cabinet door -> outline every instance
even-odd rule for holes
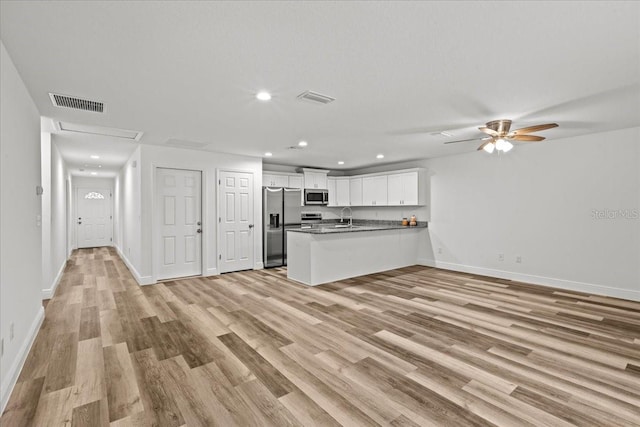
[[[315,181],[317,185],[316,189],[317,188],[322,189],[327,189],[328,187],[328,178],[326,174],[324,173],[317,173],[316,176]]]
[[[350,206],[363,206],[363,178],[351,178],[349,181],[350,187],[349,185],[350,193]]]
[[[383,206],[387,204],[387,175],[381,176],[366,177],[362,179],[362,184],[363,206]]]
[[[350,180],[347,178],[338,178],[334,181],[336,181],[336,206],[350,206]]]
[[[275,186],[275,182],[274,175],[270,174],[263,174],[263,180],[262,185],[265,186]]]
[[[303,177],[300,175],[289,175],[288,180],[289,178],[289,188],[295,188],[302,189],[303,187]]]
[[[336,195],[337,197],[336,190],[336,179],[332,178],[328,178],[327,180],[328,194],[328,206],[331,207],[338,206]]]
[[[388,201],[388,190],[387,175],[377,176],[373,177],[374,205],[377,206],[382,206],[387,205]]]
[[[388,205],[394,206],[403,204],[403,196],[404,178],[404,174],[393,174],[388,176]]]
[[[418,172],[409,172],[402,175],[402,185],[403,189],[402,204],[405,205],[419,205],[419,195]]]
[[[279,187],[288,187],[289,183],[288,176],[284,175],[274,175],[274,182],[275,182],[274,186]]]
[[[375,203],[375,199],[374,178],[372,177],[366,177],[362,179],[362,204],[365,206],[373,206]]]

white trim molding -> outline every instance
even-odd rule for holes
[[[5,378],[3,378],[1,385],[1,406],[0,413],[4,412],[10,396],[25,362],[28,354],[33,344],[43,322],[44,321],[45,313],[44,307],[40,307],[38,312],[31,325],[27,335],[19,350],[17,355]]]
[[[120,249],[118,246],[114,246],[118,254],[125,264],[133,276],[136,281],[140,286],[151,285],[157,283],[152,276],[141,276],[137,270]]]
[[[640,290],[633,290],[606,286],[588,283],[548,277],[513,272],[446,262],[429,259],[421,259],[417,264],[431,267],[492,277],[545,286],[564,290],[581,292],[636,301],[640,301]]]
[[[42,294],[42,299],[45,300],[51,299],[54,295],[57,288],[62,278],[65,268],[67,264],[67,259],[62,264],[57,274],[52,283],[50,288],[43,289]]]

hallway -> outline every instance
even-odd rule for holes
[[[323,425],[541,425],[632,425],[640,419],[640,303],[632,302],[422,267],[411,267],[310,288],[288,281],[282,269],[253,271],[161,283],[140,288],[111,247],[75,250],[54,298],[46,305],[46,317],[1,421],[3,426],[72,426]]]

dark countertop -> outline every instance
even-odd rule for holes
[[[338,221],[329,221],[325,220],[320,223],[314,224],[309,228],[293,229],[287,231],[311,234],[323,234],[348,233],[362,231],[379,231],[399,229],[405,229],[428,228],[428,223],[424,221],[419,221],[417,226],[402,226],[400,221],[365,220],[354,220],[351,227],[348,226],[348,221],[341,223]]]

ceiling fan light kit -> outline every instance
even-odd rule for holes
[[[559,126],[555,123],[551,123],[532,126],[510,131],[512,121],[507,119],[489,121],[485,126],[479,127],[480,131],[488,135],[488,137],[445,142],[445,144],[463,142],[467,141],[480,140],[485,141],[478,147],[478,151],[483,150],[488,153],[493,153],[494,151],[506,153],[512,149],[513,145],[510,140],[522,142],[536,142],[544,140],[545,137],[527,134],[557,127]]]

